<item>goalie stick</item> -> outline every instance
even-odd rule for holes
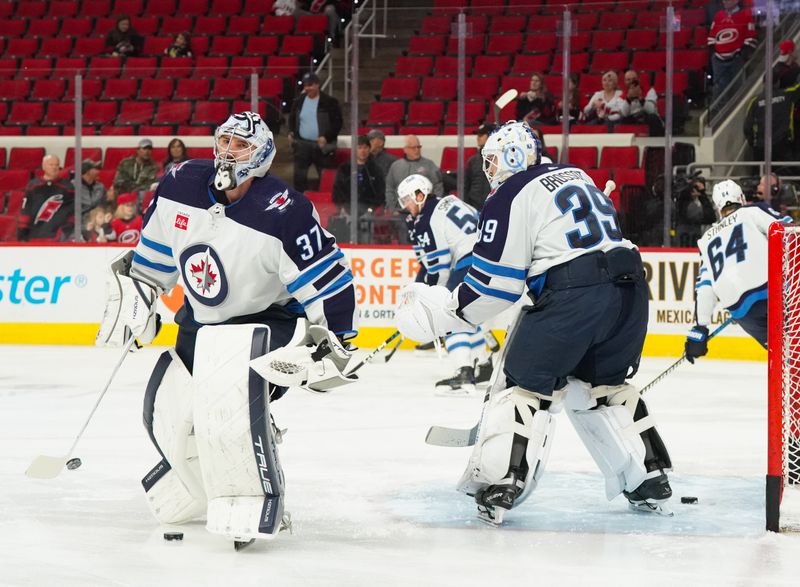
[[[123,351],[118,361],[105,386],[101,392],[86,420],[65,456],[55,456],[40,455],[35,458],[28,468],[25,473],[28,477],[38,479],[50,479],[58,476],[71,456],[76,446],[83,434],[96,411],[101,401],[108,390],[124,360],[135,343],[136,339],[134,335],[131,335],[124,346]]]
[[[394,347],[383,357],[383,362],[388,363],[394,355],[401,345],[406,338],[402,335],[398,340]]]
[[[368,355],[345,375],[349,377],[370,361],[397,338],[401,336],[400,330],[394,332],[391,336],[382,343],[374,350],[368,354]],[[397,349],[393,349],[391,355]],[[386,361],[388,361],[387,357]]]
[[[504,93],[495,101],[494,106],[494,111],[495,123],[499,125],[500,123],[500,113],[502,109],[515,99],[516,99],[518,95],[518,91],[515,89],[509,89]]]

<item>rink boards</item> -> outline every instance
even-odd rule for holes
[[[66,245],[60,246],[7,246],[0,246],[0,344],[92,344],[103,312],[107,269],[110,260],[123,251],[120,247]],[[700,260],[695,249],[642,249],[651,297],[649,329],[645,349],[645,356],[680,356],[686,334],[693,323],[693,293]],[[360,312],[360,327],[356,345],[368,348],[376,346],[394,332],[394,310],[400,288],[413,279],[417,271],[417,263],[410,248],[391,247],[343,246],[352,268]],[[724,330],[710,346],[709,357],[735,359],[766,360],[766,353],[737,326],[731,325]],[[183,303],[184,289],[179,285],[171,292],[161,297],[159,310],[165,324],[155,343],[166,345],[174,343],[176,332],[173,316]],[[491,326],[500,337],[511,313],[507,312],[495,318]],[[715,326],[727,319],[727,312],[721,311],[714,315]]]

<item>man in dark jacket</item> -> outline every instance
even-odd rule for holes
[[[358,213],[363,213],[368,208],[376,208],[385,204],[385,181],[370,153],[370,142],[365,134],[358,137],[357,149]],[[338,167],[334,182],[333,193],[333,201],[344,208],[349,212],[351,202],[350,189],[351,163],[347,160]]]
[[[294,187],[299,191],[307,191],[308,183],[307,176],[309,168],[313,163],[320,175],[323,168],[331,166],[336,149],[336,142],[342,126],[342,115],[340,105],[336,99],[320,90],[320,80],[315,73],[307,73],[302,78],[303,94],[294,101],[289,116],[289,138],[292,143],[294,158]]]
[[[478,146],[478,152],[471,157],[467,162],[465,171],[464,190],[464,201],[480,212],[486,199],[490,191],[490,185],[484,173],[483,168],[482,149],[488,137],[495,128],[494,124],[483,124],[476,131],[476,138]]]
[[[710,226],[716,222],[717,216],[712,202],[706,192],[705,182],[701,177],[692,182],[689,190],[682,193],[677,198],[677,228],[678,246],[694,248],[700,238]]]
[[[43,176],[30,181],[25,190],[25,196],[19,220],[17,235],[18,241],[41,240],[62,240],[70,237],[74,226],[74,211],[75,199],[74,188],[70,182],[60,177],[60,159],[54,155],[46,155],[42,162]]]

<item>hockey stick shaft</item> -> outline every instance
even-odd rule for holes
[[[666,377],[687,360],[685,352],[678,360],[666,369],[639,391],[642,395]],[[722,323],[708,336],[708,340],[712,339],[731,323],[734,319],[730,317]]]
[[[350,371],[347,374],[348,377],[353,374],[370,361],[393,341],[402,334],[400,332],[399,330],[394,332],[391,336],[382,343],[374,350],[370,353]]]
[[[388,363],[394,355],[401,345],[405,339],[402,335],[394,346],[384,358],[384,363]]]
[[[70,457],[89,424],[107,391],[114,380],[121,366],[134,344],[136,339],[135,335],[131,335],[125,345],[122,353],[104,387],[68,451],[65,457],[48,457],[42,454],[33,461],[26,472],[29,477],[44,478],[56,477],[66,462]]]

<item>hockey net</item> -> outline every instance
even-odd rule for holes
[[[769,332],[768,465],[766,489],[766,524],[768,530],[776,531],[785,530],[800,531],[800,226],[775,223],[771,228],[769,238]]]

